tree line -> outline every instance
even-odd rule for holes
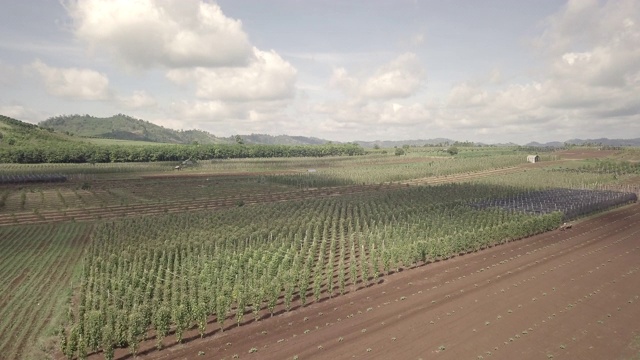
[[[191,145],[157,145],[151,146],[74,144],[58,144],[54,146],[41,146],[29,145],[0,149],[0,163],[99,163],[132,162],[179,161],[188,159],[197,160],[243,158],[305,157],[342,156],[364,155],[364,150],[358,144],[294,145],[253,145],[231,144]]]

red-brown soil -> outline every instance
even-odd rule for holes
[[[577,223],[569,230],[551,232],[470,254],[385,276],[380,283],[357,291],[256,322],[247,313],[246,324],[238,328],[228,319],[225,332],[220,332],[215,324],[209,324],[207,336],[200,340],[194,330],[188,334],[192,339],[184,344],[172,345],[173,337],[165,338],[166,350],[153,351],[153,340],[142,345],[140,357],[147,359],[232,359],[236,353],[238,359],[292,359],[297,355],[299,359],[515,359],[546,359],[551,358],[578,359],[617,359],[638,354],[630,346],[640,327],[640,205],[636,204]],[[119,359],[130,358],[126,350],[118,350],[116,354]]]
[[[583,149],[573,149],[569,150],[565,150],[554,153],[563,159],[581,159],[602,158],[609,157],[613,155],[619,151],[613,150],[605,150]]]

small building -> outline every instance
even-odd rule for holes
[[[527,161],[531,163],[536,163],[540,161],[540,159],[538,155],[528,155],[527,157]]]

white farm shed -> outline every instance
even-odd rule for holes
[[[531,163],[536,163],[540,161],[540,159],[538,155],[528,155],[527,157],[527,161]]]

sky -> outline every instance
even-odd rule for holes
[[[219,0],[0,0],[0,114],[35,123],[57,115],[78,114],[106,117],[121,113],[174,129],[202,129],[219,136],[256,133],[313,136],[335,141],[406,140],[440,138],[488,143],[564,141],[575,138],[640,138],[640,2],[636,0],[538,0],[534,1],[514,0]]]

